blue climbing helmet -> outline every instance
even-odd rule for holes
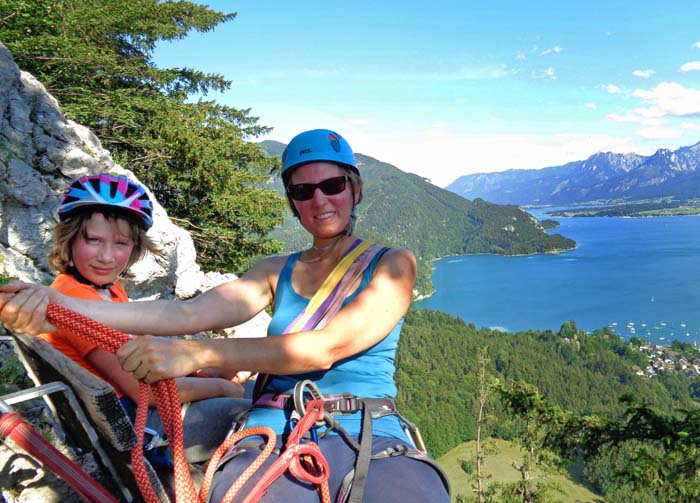
[[[288,175],[291,169],[310,162],[323,161],[335,163],[349,167],[359,174],[355,157],[349,144],[342,136],[335,132],[327,129],[315,129],[298,134],[289,142],[282,155],[282,176]]]
[[[144,187],[123,176],[116,176],[104,173],[103,174],[84,176],[74,181],[64,193],[60,204],[57,210],[58,217],[62,222],[77,211],[90,206],[106,206],[122,210],[137,217],[139,224],[147,230],[153,225],[152,217],[153,205]]]

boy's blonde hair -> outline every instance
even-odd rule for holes
[[[96,213],[100,213],[109,221],[124,220],[128,224],[130,231],[130,237],[134,244],[134,247],[127,263],[126,270],[141,259],[148,253],[158,256],[162,256],[162,252],[148,235],[145,229],[140,225],[136,217],[127,212],[104,206],[97,206],[77,212],[56,225],[54,232],[54,245],[49,254],[49,264],[61,273],[69,273],[72,265],[72,247],[78,236],[87,237],[87,221]],[[131,277],[127,272],[124,277]]]

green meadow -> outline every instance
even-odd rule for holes
[[[518,446],[508,441],[496,439],[492,439],[488,442],[491,453],[487,453],[484,462],[484,469],[487,485],[496,482],[508,483],[517,481],[520,477],[520,473],[513,468],[513,463],[519,464],[522,459],[522,454]],[[465,495],[472,494],[474,483],[472,477],[463,470],[461,466],[463,460],[469,461],[475,456],[475,441],[464,443],[453,449],[438,459],[439,463],[445,471],[450,481],[454,502],[458,494]],[[575,474],[562,473],[545,474],[541,471],[533,470],[533,477],[545,477],[558,485],[563,493],[555,495],[555,499],[564,503],[603,503],[603,498],[593,492],[582,483],[578,481]]]

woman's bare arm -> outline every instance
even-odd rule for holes
[[[49,302],[63,306],[125,333],[167,335],[191,334],[206,330],[221,329],[237,325],[249,320],[273,301],[273,291],[271,282],[275,281],[284,261],[284,257],[273,257],[262,261],[239,278],[221,285],[187,301],[173,301],[163,300],[123,303],[110,303],[80,299],[63,295],[50,288],[21,282],[13,282],[0,288],[0,292],[8,292],[0,296],[0,319],[9,329],[34,335],[56,330],[46,319],[46,308]]]
[[[337,361],[361,352],[382,340],[406,313],[412,299],[412,292],[416,271],[416,263],[413,254],[406,250],[391,250],[381,259],[369,284],[354,300],[338,312],[325,328],[320,330],[295,333],[282,336],[252,339],[180,340],[166,340],[145,336],[129,342],[119,350],[118,355],[125,370],[133,371],[136,378],[152,382],[167,377],[186,375],[198,368],[209,367],[229,369],[247,369],[253,371],[282,374],[293,374],[328,368]]]

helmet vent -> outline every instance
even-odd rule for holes
[[[111,199],[115,199],[115,198],[117,191],[118,186],[116,182],[112,181],[109,186],[110,188],[110,197]]]

